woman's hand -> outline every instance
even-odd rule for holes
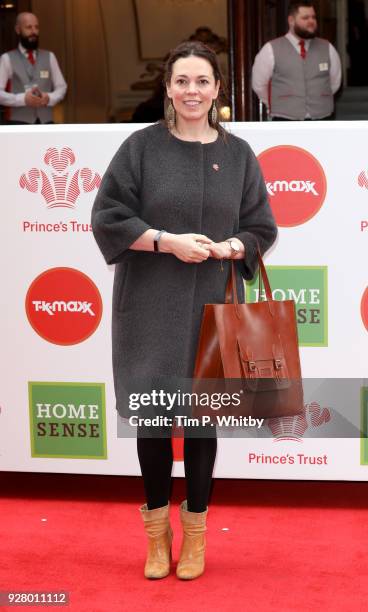
[[[213,242],[209,247],[210,251],[210,256],[216,259],[230,259],[232,256],[232,251],[230,246],[227,242],[222,242],[217,243]]]
[[[171,253],[185,263],[200,263],[208,259],[210,255],[210,247],[213,243],[207,236],[193,233],[185,234],[172,234],[165,232],[160,239],[160,251],[163,252]]]
[[[216,259],[243,259],[245,251],[243,243],[239,239],[231,238],[231,241],[236,243],[239,247],[239,251],[240,252],[236,253],[232,250],[228,241],[224,241],[216,243],[214,242],[209,246],[210,256]]]

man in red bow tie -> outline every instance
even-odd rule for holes
[[[313,2],[304,0],[298,2],[292,1],[289,6],[288,15],[289,32],[284,36],[270,41],[259,52],[253,65],[252,84],[253,90],[267,107],[271,120],[319,120],[332,118],[334,110],[334,95],[341,85],[341,63],[337,51],[328,41],[317,37],[318,24]]]
[[[39,25],[37,17],[31,13],[22,12],[17,16],[15,28],[19,41],[18,48],[2,55],[0,59],[0,104],[6,108],[6,123],[17,124],[52,123],[53,117],[51,108],[64,98],[67,87],[54,53],[39,48]]]

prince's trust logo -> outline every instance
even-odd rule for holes
[[[287,441],[303,443],[303,437],[307,430],[322,427],[331,421],[331,408],[323,407],[317,402],[314,401],[305,405],[303,413],[295,416],[267,419],[267,426],[274,438],[274,442],[283,442]],[[248,453],[247,458],[249,464],[259,466],[327,466],[329,462],[328,454],[316,455],[309,455],[302,452],[275,452],[268,454],[253,451]]]
[[[294,300],[295,304],[299,343],[300,346],[308,346],[323,347],[328,345],[328,302],[327,275],[328,271],[326,266],[268,266],[267,270],[272,290],[273,300]],[[247,283],[247,302],[254,302],[265,299],[264,290],[259,293],[258,282],[258,276],[251,282]]]
[[[331,412],[329,408],[323,407],[317,402],[312,402],[305,405],[303,413],[299,415],[288,417],[282,417],[272,418],[267,420],[267,425],[274,437],[274,441],[291,440],[297,442],[302,442],[302,438],[309,428],[317,428],[327,423],[331,420]]]
[[[40,193],[43,197],[47,208],[65,208],[74,209],[78,198],[81,192],[89,193],[98,188],[101,183],[101,178],[99,174],[86,167],[71,171],[71,167],[75,164],[76,158],[74,153],[70,147],[64,147],[60,150],[53,147],[46,150],[43,160],[46,165],[50,167],[51,171],[40,169],[33,167],[27,173],[23,173],[19,180],[20,187],[32,193]]]

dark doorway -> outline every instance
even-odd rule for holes
[[[347,48],[350,64],[347,75],[348,81],[348,86],[368,86],[368,70],[367,66],[368,50],[368,32],[367,13],[368,3],[363,0],[348,0],[348,44]]]

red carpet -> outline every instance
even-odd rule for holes
[[[67,590],[70,594],[70,605],[51,608],[76,612],[165,611],[228,611],[241,610],[262,612],[323,610],[341,612],[366,610],[368,597],[368,483],[351,483],[218,480],[215,484],[208,524],[207,570],[203,578],[190,582],[179,582],[173,574],[162,581],[146,581],[143,576],[145,537],[137,508],[142,501],[140,480],[129,477],[2,473],[0,477],[1,503],[0,559],[0,591],[37,591]],[[183,481],[177,479],[174,485],[172,515],[175,534],[173,555],[176,560],[181,537],[178,522],[178,503],[183,497]],[[39,610],[45,607],[27,606],[24,610]],[[13,607],[1,607],[1,611],[18,609]]]

